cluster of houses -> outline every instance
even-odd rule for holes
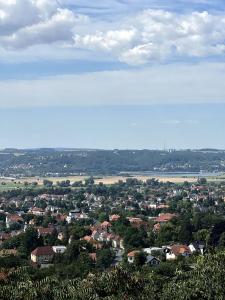
[[[114,250],[116,263],[120,263],[123,259],[125,251],[124,243],[122,237],[114,233],[112,229],[112,224],[120,219],[120,215],[116,214],[109,215],[109,221],[99,222],[97,220],[94,224],[90,225],[90,234],[83,237],[81,239],[88,243],[90,243],[96,251],[102,248],[104,243],[109,245]],[[153,253],[164,254],[166,260],[173,260],[180,256],[188,257],[195,252],[202,254],[204,254],[205,246],[203,242],[196,242],[189,245],[176,244],[159,247],[153,247],[135,250],[127,253],[127,262],[133,264],[138,253],[143,252],[146,256],[146,264],[151,265],[157,265],[160,263],[160,259]],[[36,248],[31,254],[31,262],[36,265],[47,266],[52,263],[55,254],[59,253],[62,254],[66,251],[66,246],[56,246],[58,245],[52,247],[46,246]],[[14,223],[24,224],[23,229],[17,231],[13,231],[9,233],[4,232],[0,234],[0,244],[15,235],[19,234],[25,230],[27,225],[20,214],[6,214],[6,225],[8,229]],[[45,237],[56,233],[59,240],[64,240],[64,233],[56,226],[48,224],[48,227],[36,226],[37,231],[39,236]],[[150,219],[154,221],[153,231],[159,231],[162,224],[170,221],[177,215],[169,213],[161,213],[156,217]],[[144,228],[148,231],[148,222],[138,217],[127,217],[132,227],[139,228]],[[89,217],[78,210],[68,212],[70,213],[63,219],[70,224],[74,220],[81,218],[85,219]],[[90,257],[96,262],[97,256],[95,251],[94,253],[90,253]],[[38,209],[34,209],[28,213],[32,213],[35,217]],[[29,225],[35,226],[32,221],[35,219],[31,219]],[[71,243],[71,237],[68,242]]]
[[[146,256],[146,261],[145,263],[149,265],[156,265],[160,264],[160,259],[158,259],[155,255],[154,257],[154,253],[163,254],[165,255],[165,259],[169,261],[170,260],[174,260],[178,258],[179,256],[188,257],[192,255],[194,253],[198,253],[202,255],[204,255],[205,248],[205,244],[202,242],[194,242],[189,245],[189,246],[181,244],[175,244],[167,246],[164,246],[160,248],[159,247],[145,248],[141,250],[136,250],[132,251],[127,254],[127,258],[129,263],[133,263],[135,262],[135,258],[138,253],[143,252]]]
[[[94,225],[90,227],[91,233],[91,235],[83,237],[82,239],[90,243],[97,249],[101,248],[103,242],[107,244],[111,244],[111,246],[115,249],[120,249],[124,250],[123,241],[122,237],[113,233],[111,229],[112,225],[109,221],[105,221],[101,223],[97,221]],[[111,221],[111,223],[113,219],[115,222],[115,220],[120,217],[118,215],[114,215],[110,217]]]
[[[82,237],[81,239],[92,245],[96,252],[90,253],[90,257],[96,262],[96,254],[97,250],[101,249],[104,243],[108,245],[115,251],[116,259],[116,263],[121,262],[126,252],[124,245],[123,237],[113,232],[112,224],[120,219],[119,211],[123,210],[128,216],[127,218],[132,226],[138,229],[143,227],[147,232],[149,229],[149,222],[153,222],[153,233],[157,234],[165,223],[169,222],[175,218],[177,214],[169,212],[171,198],[182,197],[183,201],[188,201],[201,211],[208,208],[202,204],[210,198],[216,208],[219,201],[225,202],[224,191],[217,188],[213,188],[208,185],[201,185],[197,183],[193,183],[186,186],[170,185],[166,187],[156,187],[147,189],[143,186],[137,188],[136,191],[143,196],[137,199],[129,189],[125,190],[123,194],[115,194],[115,196],[106,196],[85,192],[84,191],[83,198],[80,202],[81,209],[77,208],[75,196],[74,200],[70,200],[67,194],[63,195],[43,194],[36,196],[27,196],[23,199],[14,196],[9,199],[2,196],[0,199],[0,214],[5,215],[5,221],[0,221],[0,226],[5,226],[6,230],[0,230],[0,245],[9,239],[24,232],[28,226],[32,226],[37,229],[39,237],[45,237],[53,234],[57,234],[58,240],[64,240],[64,235],[61,228],[66,224],[70,225],[77,221],[90,219],[90,215],[100,211],[106,206],[111,213],[108,219],[100,223],[91,218],[90,234]],[[167,260],[173,260],[180,256],[188,257],[195,252],[203,254],[205,250],[205,245],[201,242],[196,242],[189,245],[177,244],[167,245],[160,248],[152,247],[141,249],[134,249],[126,254],[128,263],[134,263],[136,256],[142,251],[146,257],[146,263],[150,265],[156,265],[160,263],[160,258],[154,252],[163,254]],[[51,247],[49,246],[39,247],[31,253],[31,260],[34,264],[45,265],[51,263],[55,254],[66,252],[66,246],[55,246]],[[46,216],[51,216],[55,222],[45,226],[36,223],[38,219]],[[140,217],[143,211],[150,214],[145,214],[145,218]],[[4,254],[0,251],[0,256]],[[135,214],[138,209],[139,213]]]

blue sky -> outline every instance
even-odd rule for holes
[[[123,149],[152,149],[177,148],[179,149],[190,148],[190,143],[193,148],[202,148],[210,146],[217,148],[225,148],[224,134],[225,122],[224,114],[225,110],[225,104],[217,105],[208,104],[208,105],[198,105],[134,106],[107,106],[59,108],[36,108],[2,109],[0,112],[0,124],[1,128],[0,143],[8,147],[26,148],[43,146],[48,147],[64,147],[91,148],[112,149],[116,148]]]
[[[0,0],[0,126],[0,148],[9,147],[71,147],[110,148],[163,148],[165,143],[168,148],[191,148],[212,147],[225,148],[222,132],[225,125],[225,88],[225,0],[179,0],[175,1],[157,0],[92,0]]]

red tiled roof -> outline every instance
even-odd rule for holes
[[[130,223],[140,223],[144,221],[140,218],[134,217],[130,217],[129,219]]]
[[[36,207],[34,207],[33,206],[32,211],[37,212],[44,212],[44,209]]]
[[[92,238],[91,236],[85,236],[81,239],[86,241],[89,242],[93,239]]]
[[[51,246],[45,246],[41,247],[37,247],[34,251],[33,250],[31,254],[37,256],[49,256],[54,255],[54,252]]]
[[[126,255],[129,257],[133,257],[141,251],[135,250],[130,252]]]
[[[105,221],[101,223],[101,226],[104,227],[111,227],[112,226],[110,222],[106,221]]]
[[[56,217],[57,222],[58,221],[62,221],[66,220],[66,215],[58,214]]]
[[[120,217],[120,216],[115,214],[113,215],[112,215],[109,217],[110,221],[117,221]]]
[[[163,222],[167,222],[174,218],[175,217],[177,216],[174,214],[168,213],[164,213],[166,214],[160,214],[155,220],[155,222],[160,222],[158,223]]]
[[[175,254],[176,256],[181,255],[186,252],[191,254],[191,252],[188,246],[186,245],[178,244],[174,244],[176,245],[172,245],[171,248],[171,252]]]
[[[23,218],[21,216],[17,215],[8,215],[8,219],[12,222],[23,222]]]
[[[136,218],[132,217],[130,219],[129,217],[130,224],[131,222],[132,227],[139,228],[142,226],[146,227],[148,224],[149,223],[145,221],[140,218]]]

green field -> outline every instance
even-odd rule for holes
[[[60,177],[38,178],[30,177],[18,179],[13,180],[5,179],[0,180],[0,192],[17,189],[21,188],[26,189],[35,188],[35,189],[43,187],[43,179],[47,179],[53,182],[54,186],[58,182],[69,180],[72,182],[80,181],[84,182],[89,176],[70,176],[68,177]],[[102,177],[98,176],[100,177],[95,177],[95,183],[97,184],[101,182],[107,185],[116,183],[120,180],[124,181],[128,178],[124,176],[106,176]],[[169,181],[179,184],[182,184],[185,180],[193,183],[197,181],[198,177],[193,177],[183,176],[181,177],[158,177],[157,179],[164,182]],[[207,177],[207,181],[212,182],[220,182],[225,181],[225,175],[218,176],[213,176]],[[148,176],[144,176],[138,175],[133,177],[144,181],[152,177]],[[37,186],[32,185],[32,182],[37,182]],[[28,185],[24,184],[27,183]]]

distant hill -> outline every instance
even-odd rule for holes
[[[225,171],[225,150],[210,149],[190,150],[170,150],[166,151],[154,150],[107,150],[85,149],[48,149],[5,149],[0,151],[0,172],[1,176],[14,176],[18,175],[25,176],[39,176],[49,174],[55,175],[56,173],[60,175],[68,175],[76,173],[97,174],[116,174],[120,172],[140,172],[144,171],[167,172],[200,172],[201,170],[209,172],[220,172]]]

